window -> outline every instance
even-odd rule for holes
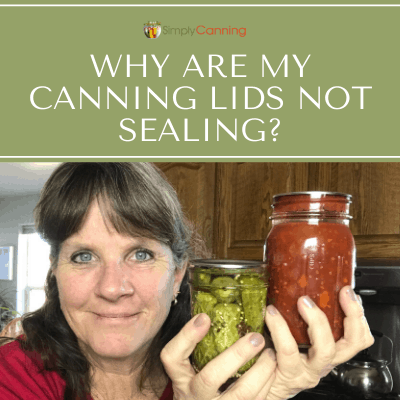
[[[44,287],[45,281],[50,265],[49,254],[50,256],[50,247],[47,243],[43,241],[35,230],[33,225],[21,225],[18,243],[18,264],[17,287],[17,311],[22,314],[28,312],[34,311],[39,308],[44,304],[45,298]]]

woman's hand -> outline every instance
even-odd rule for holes
[[[307,354],[300,354],[296,342],[291,334],[285,321],[273,306],[267,306],[266,321],[276,350],[277,362],[276,376],[266,400],[277,400],[288,399],[304,389],[315,387],[321,378],[327,375],[333,367],[346,361],[353,357],[362,350],[371,346],[374,342],[364,315],[361,303],[349,285],[340,290],[340,304],[345,314],[344,325],[344,337],[335,343],[328,321],[324,313],[312,302],[307,305],[303,297],[298,300],[298,309],[301,315],[308,325],[308,332],[312,345]]]
[[[167,373],[172,381],[174,393],[174,400],[209,400],[213,399],[230,400],[265,400],[275,377],[276,362],[274,352],[270,349],[264,349],[265,341],[260,333],[250,333],[240,339],[229,348],[211,361],[197,374],[191,365],[189,358],[196,345],[208,332],[211,322],[209,317],[205,314],[199,314],[186,324],[179,334],[169,342],[161,352],[161,359]],[[236,373],[238,369],[260,352],[263,351],[256,363],[228,389],[221,394],[218,389],[232,376]]]

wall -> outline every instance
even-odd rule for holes
[[[33,223],[33,210],[39,198],[39,194],[35,195],[12,197],[8,197],[0,199],[0,246],[14,246],[13,280],[11,281],[0,280],[0,293],[7,293],[7,299],[15,306],[16,304],[17,280],[18,239],[19,227],[22,224],[26,224]]]

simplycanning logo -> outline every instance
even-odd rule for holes
[[[148,21],[150,22],[145,23],[143,29],[144,33],[146,37],[151,39],[155,39],[159,37],[161,33],[161,23],[159,22],[152,22]]]
[[[221,28],[219,27],[211,27],[200,25],[194,28],[188,27],[180,28],[176,28],[169,26],[163,26],[162,31],[164,35],[175,35],[184,36],[188,35],[193,36],[194,34],[203,35],[234,35],[242,37],[246,37],[246,28],[243,27],[239,28],[229,26]]]

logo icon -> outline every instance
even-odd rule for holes
[[[146,37],[151,39],[155,39],[159,37],[161,33],[161,23],[159,22],[150,22],[150,21],[146,23],[145,22],[143,30]]]

